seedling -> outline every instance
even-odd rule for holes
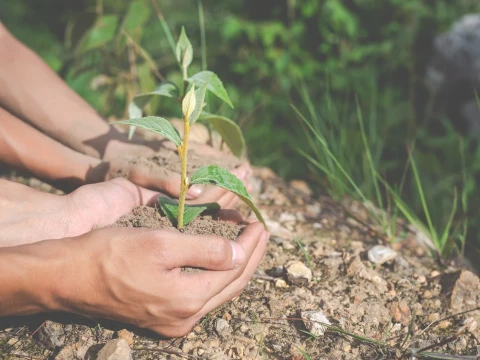
[[[235,155],[240,156],[245,145],[241,131],[237,124],[224,117],[203,112],[206,92],[208,90],[233,108],[231,101],[221,81],[216,74],[210,71],[201,71],[190,77],[188,75],[188,68],[193,58],[193,48],[183,28],[175,49],[176,57],[181,69],[183,77],[183,95],[179,96],[180,92],[179,87],[170,82],[161,83],[153,92],[137,95],[129,106],[129,120],[113,122],[113,124],[130,125],[130,138],[137,127],[152,131],[165,137],[175,144],[181,161],[181,172],[180,195],[178,201],[164,197],[159,198],[160,207],[165,214],[180,229],[206,210],[219,209],[218,204],[212,203],[192,206],[185,203],[186,194],[190,186],[197,184],[215,185],[234,193],[254,211],[258,219],[266,226],[265,222],[260,212],[253,202],[241,180],[227,170],[213,165],[202,166],[188,180],[187,173],[187,157],[189,136],[191,127],[197,120],[209,121],[220,134]],[[174,126],[167,120],[161,117],[153,116],[142,117],[143,109],[153,96],[163,96],[178,99],[182,109],[184,130],[182,138]]]

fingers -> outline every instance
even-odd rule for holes
[[[263,231],[258,243],[250,257],[249,260],[240,276],[223,288],[218,294],[211,298],[197,314],[194,319],[195,323],[208,313],[223,304],[237,296],[242,292],[245,287],[264,256],[266,249],[269,234],[266,230]]]
[[[217,271],[234,269],[244,264],[246,256],[245,250],[239,245],[227,239],[213,235],[191,235],[178,233],[179,235],[170,237],[168,244],[167,266],[171,269],[180,268],[185,266],[202,268]]]
[[[257,222],[249,224],[239,237],[236,244],[243,249],[244,258],[244,262],[238,266],[238,270],[232,271],[204,272],[197,274],[199,279],[199,283],[204,285],[204,290],[217,294],[225,288],[241,275],[250,262],[252,257],[258,251],[258,247],[260,245],[261,255],[257,254],[258,262],[263,257],[264,247],[261,243],[266,241],[268,234],[261,223]]]
[[[141,205],[150,205],[157,201],[158,198],[161,194],[157,192],[140,187],[123,178],[116,178],[105,182],[82,186],[67,196],[67,200],[72,211],[82,219],[93,225],[103,226],[108,225],[114,222],[120,217],[128,213],[135,207]]]

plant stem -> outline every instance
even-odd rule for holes
[[[179,154],[181,159],[181,181],[179,201],[177,224],[177,228],[180,229],[183,227],[183,222],[185,202],[186,194],[189,187],[187,175],[187,161],[188,143],[190,128],[188,116],[184,116],[184,132],[183,141],[181,145],[178,149]]]

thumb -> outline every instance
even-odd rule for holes
[[[168,250],[170,255],[165,258],[170,259],[170,266],[172,269],[186,266],[202,268],[209,270],[216,270],[218,271],[234,269],[242,265],[246,262],[247,255],[242,246],[237,243],[221,237],[213,235],[193,235],[178,233],[169,238]]]

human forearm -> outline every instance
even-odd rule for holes
[[[0,248],[0,292],[0,316],[13,315],[24,315],[42,312],[61,310],[61,303],[58,291],[55,287],[59,280],[69,268],[68,261],[72,260],[69,253],[67,240],[50,240],[33,244],[4,248]]]
[[[118,132],[106,122],[79,96],[64,83],[37,55],[14,38],[0,23],[0,103],[21,118],[29,121],[48,135],[60,142],[80,152],[96,157],[102,157],[105,148],[110,142],[125,141],[126,136]]]
[[[6,111],[0,108],[0,161],[15,167],[24,169],[29,171],[43,179],[55,182],[68,182],[69,187],[75,187],[83,184],[87,182],[95,182],[103,180],[102,175],[105,176],[105,165],[100,160],[77,152],[57,142],[30,126],[26,124]]]

